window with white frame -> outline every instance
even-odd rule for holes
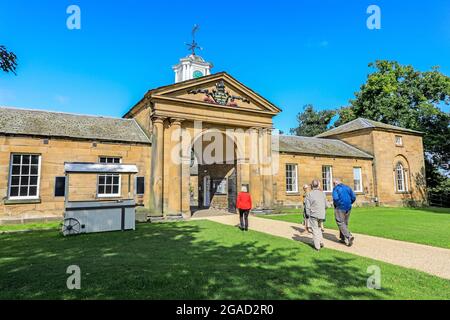
[[[297,164],[286,164],[286,192],[291,193],[297,193],[298,191],[298,169]]]
[[[9,189],[8,196],[9,199],[37,199],[39,196],[40,164],[42,156],[34,154],[11,154]]]
[[[120,174],[103,174],[98,176],[98,189],[97,193],[99,197],[115,197],[120,196],[121,184],[121,178]],[[121,163],[121,158],[117,157],[100,157],[98,162],[106,164]]]
[[[407,179],[405,169],[402,163],[398,162],[395,168],[395,177],[396,191],[399,192],[406,192],[407,190]]]
[[[395,142],[396,146],[403,146],[403,141],[402,136],[397,136],[399,135],[395,136]]]
[[[354,191],[357,192],[363,192],[362,177],[362,169],[359,167],[355,167],[353,168],[354,184]]]
[[[332,181],[333,177],[332,166],[322,166],[322,179],[323,191],[327,192],[331,192],[333,189]]]

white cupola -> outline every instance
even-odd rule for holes
[[[213,67],[212,63],[206,62],[202,57],[192,54],[188,56],[180,59],[179,63],[173,67],[175,74],[175,83],[176,83],[197,78],[204,76],[210,75]]]

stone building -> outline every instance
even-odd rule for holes
[[[278,135],[273,129],[272,119],[282,110],[225,72],[210,74],[211,65],[197,56],[192,55],[182,59],[174,68],[176,83],[151,90],[120,119],[4,107],[0,107],[0,222],[14,222],[63,216],[64,208],[64,195],[74,199],[96,199],[100,202],[125,196],[125,181],[114,175],[91,176],[70,180],[70,195],[64,194],[64,162],[105,162],[135,164],[140,168],[131,193],[151,217],[188,217],[198,208],[214,208],[235,212],[235,198],[242,184],[248,186],[254,202],[254,211],[270,211],[281,206],[299,206],[302,202],[302,185],[319,178],[326,193],[331,196],[333,177],[339,177],[356,191],[358,205],[400,205],[425,201],[424,158],[421,133],[364,119],[358,119],[313,138]]]

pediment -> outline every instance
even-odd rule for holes
[[[151,91],[151,99],[164,99],[165,101],[182,102],[196,105],[209,106],[217,108],[237,109],[251,111],[273,113],[274,115],[282,111],[270,102],[229,75],[225,73],[220,73],[200,78],[182,82]]]

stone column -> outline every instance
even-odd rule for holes
[[[259,128],[251,128],[249,138],[249,146],[247,151],[249,158],[250,184],[250,191],[254,205],[255,209],[262,209],[263,204],[262,199],[262,188],[260,172],[259,141]]]
[[[167,164],[169,166],[168,170],[169,176],[168,187],[168,210],[167,215],[174,216],[180,216],[182,213],[182,166],[183,162],[182,145],[182,137],[181,124],[183,119],[173,118],[171,119],[170,136],[170,142],[166,144],[169,146],[170,150],[168,150],[170,157]]]
[[[236,183],[237,193],[239,193],[243,184],[250,185],[249,176],[249,165],[248,156],[249,142],[247,137],[248,133],[241,129],[232,130],[229,134],[229,139],[228,143],[233,142],[232,146],[226,146],[228,155],[231,152],[227,150],[231,147],[232,149],[232,157],[235,161],[236,165]]]
[[[182,213],[185,218],[190,218],[191,214],[190,207],[190,181],[191,177],[190,175],[191,171],[190,166],[191,168],[191,138],[186,128],[182,130],[182,155],[181,172],[182,170],[181,179],[181,209]]]
[[[152,136],[152,146],[151,169],[150,185],[151,187],[150,193],[151,197],[150,206],[150,215],[157,217],[163,216],[163,191],[164,147],[164,117],[153,117],[152,120],[153,125]]]
[[[262,148],[264,153],[264,158],[262,159],[263,165],[263,192],[264,210],[269,211],[273,210],[274,205],[273,201],[274,197],[273,193],[274,191],[273,185],[272,154],[272,138],[271,134],[272,128],[265,128],[262,135],[263,137],[263,144]]]

